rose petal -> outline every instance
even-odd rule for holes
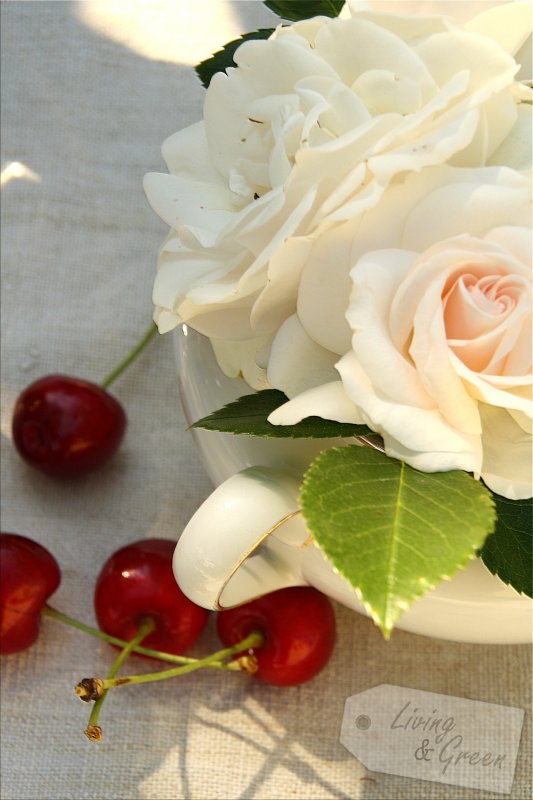
[[[519,273],[525,277],[530,276],[533,257],[533,238],[530,229],[516,225],[501,225],[490,230],[484,237],[486,241],[497,245],[514,256],[516,260],[524,265],[524,271]]]
[[[385,250],[366,254],[351,271],[353,286],[350,305],[345,317],[353,330],[352,347],[362,370],[381,396],[394,398],[400,403],[421,408],[434,408],[435,404],[425,390],[407,354],[394,346],[389,328],[389,315],[392,302],[398,287],[408,272],[416,256],[413,252],[398,250]]]
[[[409,31],[412,24],[417,32],[417,25],[421,25],[429,18],[428,22],[432,20],[434,15],[445,15],[444,21],[448,17],[458,22],[465,22],[479,14],[480,10],[499,4],[503,0],[351,0],[347,0],[347,4],[353,13],[358,13],[360,8],[365,12],[367,8],[372,8],[375,16],[385,25],[389,24],[390,19],[410,22]],[[442,23],[442,19],[437,17],[438,21]],[[413,23],[411,14],[415,17]]]
[[[172,255],[170,254],[160,258],[158,270],[154,284],[153,295],[154,304],[172,313],[177,314],[189,291],[198,285],[205,284],[209,285],[223,276],[227,269],[227,263],[209,259],[208,254],[202,256],[189,253],[182,259],[179,254]],[[176,325],[180,321],[187,321],[181,318],[176,320]]]
[[[469,76],[469,87],[468,92],[471,98],[475,97],[476,101],[485,100],[492,94],[502,89],[509,84],[518,69],[514,59],[492,40],[483,36],[463,31],[458,30],[438,33],[423,40],[416,47],[417,54],[424,62],[432,77],[440,86],[444,86],[457,72],[467,69]]]
[[[531,497],[533,492],[532,479],[532,465],[533,461],[532,438],[519,427],[506,410],[480,404],[480,410],[483,427],[483,455],[482,478],[491,490],[510,499],[523,499]]]
[[[472,170],[457,171],[457,180],[427,193],[407,218],[402,244],[406,248],[422,252],[437,242],[465,233],[475,236],[483,235],[487,231],[507,224],[529,227],[530,218],[528,179],[505,168],[489,168],[479,172]]]
[[[527,310],[527,316],[520,327],[518,334],[514,342],[509,343],[509,348],[502,353],[501,358],[505,358],[505,362],[500,366],[490,364],[490,371],[495,372],[497,368],[501,374],[510,375],[524,375],[531,374],[532,368],[532,358],[533,324],[531,312],[531,299],[529,299],[529,306]],[[501,355],[498,351],[494,356],[494,360]]]
[[[180,318],[176,315],[160,307],[156,307],[154,310],[153,319],[158,328],[160,334],[168,333],[176,328],[181,322]]]
[[[527,82],[531,80],[531,66],[533,62],[533,36],[530,34],[520,49],[515,54],[515,61],[520,65],[520,69],[515,78],[516,81]],[[531,98],[531,87],[528,94]]]
[[[363,101],[369,112],[373,115],[390,112],[394,112],[405,115],[415,113],[422,106],[422,94],[419,86],[413,78],[400,77],[392,71],[384,69],[374,69],[365,71],[354,83],[352,88]]]
[[[531,370],[531,304],[527,285],[515,275],[492,280],[488,278],[494,292],[499,291],[498,302],[490,301],[477,286],[482,285],[483,279],[470,288],[472,292],[468,294],[462,281],[455,285],[460,289],[447,296],[445,314],[448,343],[453,351],[471,370],[488,374],[523,375]],[[457,336],[462,338],[453,338],[455,329]],[[505,302],[505,307],[497,308]]]
[[[302,130],[302,145],[306,144],[304,139],[318,122],[329,130],[337,137],[347,134],[370,120],[371,116],[365,105],[351,88],[330,78],[311,76],[298,82],[295,87],[297,93],[300,98],[300,106],[306,113],[306,121]]]
[[[314,217],[310,222],[311,228],[321,222],[325,214],[336,220],[352,213],[351,205],[348,211],[342,206],[342,217],[339,217],[339,208],[335,214],[330,212],[331,204],[327,204],[331,193],[340,190],[344,196],[343,201],[349,203],[351,199],[349,194],[345,201],[346,193],[340,186],[341,181],[346,181],[349,187],[357,192],[362,183],[361,164],[374,152],[376,140],[380,140],[383,135],[394,128],[398,121],[398,114],[386,114],[370,120],[346,134],[319,147],[303,148],[295,155],[295,167],[287,186],[287,192],[300,190],[302,186],[318,185],[317,200],[320,204]],[[358,210],[364,210],[371,203],[360,201],[356,196],[355,200],[360,204]],[[374,188],[369,186],[369,197],[373,198]],[[380,187],[381,194],[386,185]],[[332,204],[337,204],[335,199]]]
[[[175,228],[181,225],[188,225],[209,230],[218,230],[232,219],[234,212],[232,193],[225,187],[219,184],[210,184],[186,179],[173,175],[149,173],[144,178],[144,191],[153,210],[170,226]]]
[[[314,51],[298,44],[295,37],[286,36],[264,41],[245,42],[235,51],[234,60],[240,69],[229,69],[227,74],[220,72],[214,75],[206,94],[204,108],[205,129],[210,152],[214,165],[222,174],[227,176],[233,163],[243,157],[266,162],[269,158],[269,149],[262,137],[260,126],[250,120],[249,107],[258,97],[291,95],[297,81],[310,75],[335,77],[335,71]]]
[[[479,474],[481,466],[481,437],[464,434],[445,422],[437,409],[421,408],[399,403],[378,393],[359,363],[354,353],[349,353],[340,360],[337,365],[346,393],[360,412],[363,419],[371,428],[383,436],[387,454],[405,461],[415,468],[430,472],[461,469]],[[393,374],[389,379],[392,385],[394,378]]]
[[[479,112],[476,108],[464,114],[450,115],[423,129],[411,141],[406,137],[402,137],[402,125],[397,126],[397,139],[401,144],[393,146],[382,154],[369,158],[368,167],[375,177],[383,183],[387,183],[395,175],[401,172],[413,170],[418,171],[423,168],[446,162],[453,155],[467,146],[472,140],[479,123]]]
[[[215,339],[210,340],[219,366],[226,376],[233,378],[242,377],[249,386],[257,390],[271,389],[266,377],[266,371],[257,362],[257,354],[264,348],[270,344],[270,337],[261,337],[242,341],[234,341]]]
[[[341,355],[350,348],[351,332],[345,318],[345,313],[351,288],[351,281],[349,275],[352,229],[350,225],[340,225],[326,232],[315,241],[302,271],[298,296],[298,315],[302,325],[312,339],[327,350]]]
[[[209,184],[218,183],[225,186],[223,177],[214,167],[211,161],[203,121],[200,121],[185,128],[168,137],[162,144],[162,154],[170,173],[196,181],[201,180]]]
[[[532,24],[532,18],[531,4],[527,2],[509,2],[483,11],[465,24],[465,29],[471,32],[480,34],[493,40],[507,52],[514,55],[521,47],[531,34]]]
[[[269,415],[268,421],[275,425],[293,425],[310,416],[318,416],[322,418],[344,423],[363,424],[363,419],[346,394],[341,381],[334,381],[309,390],[295,397],[279,407]]]
[[[510,132],[496,151],[492,153],[487,163],[491,165],[504,164],[518,170],[526,170],[532,168],[532,155],[533,151],[531,144],[533,137],[533,109],[530,104],[522,103],[517,106],[517,118]]]
[[[179,309],[180,319],[190,324],[197,331],[211,338],[218,339],[243,340],[253,338],[256,333],[250,328],[249,309],[255,298],[243,297],[231,303],[217,303],[207,306],[202,304],[197,305],[186,299]]]
[[[530,435],[533,433],[533,419],[520,412],[512,410],[509,410],[508,412],[512,418],[521,429],[526,433]]]
[[[370,70],[377,69],[385,69],[404,78],[410,78],[418,84],[425,101],[433,90],[434,82],[424,63],[412,48],[387,30],[357,16],[349,20],[332,20],[318,30],[315,44],[316,52],[326,60],[336,71],[342,81],[351,87],[360,75]]]
[[[527,285],[516,276],[487,275],[479,279],[474,275],[467,273],[459,277],[445,297],[445,320],[447,339],[454,339],[459,343],[474,343],[483,339],[494,342],[492,335],[506,328],[513,320],[520,305],[520,300],[524,291],[527,296]]]
[[[461,167],[478,164],[482,166],[486,164],[492,155],[501,145],[510,134],[517,120],[517,107],[515,101],[510,92],[506,91],[497,92],[485,102],[480,109],[480,117],[478,126],[472,139],[466,147],[453,155],[448,162],[452,165]]]
[[[489,405],[500,407],[506,409],[520,411],[530,417],[533,417],[533,406],[530,397],[524,397],[513,389],[532,385],[532,375],[518,376],[495,376],[476,373],[468,368],[454,353],[450,352],[450,356],[456,372],[467,386],[470,396]]]
[[[284,209],[283,217],[276,220],[277,224],[273,224],[272,220],[263,228],[262,235],[266,242],[262,250],[257,249],[257,228],[255,237],[246,231],[240,232],[238,236],[239,243],[252,246],[252,239],[255,238],[256,257],[254,261],[248,268],[242,278],[238,288],[242,291],[249,292],[251,287],[256,288],[262,288],[265,283],[266,270],[269,260],[289,236],[297,235],[301,227],[305,228],[304,220],[312,208],[316,195],[316,187],[311,186],[301,197],[297,205],[291,210],[288,202],[289,208]],[[255,276],[260,269],[264,273],[260,276]],[[267,233],[270,228],[272,234],[268,238]]]
[[[432,399],[446,421],[459,431],[475,436],[481,434],[481,427],[477,405],[468,394],[453,368],[442,314],[442,281],[433,281],[426,289],[414,315],[414,329],[409,352],[413,359],[418,374],[428,394]]]
[[[334,367],[339,356],[321,347],[308,337],[297,316],[293,315],[282,324],[273,340],[267,373],[269,382],[273,387],[281,390],[290,398],[318,385],[330,382],[338,377]]]
[[[272,256],[269,262],[267,282],[251,310],[251,325],[257,332],[276,330],[286,318],[292,315],[296,310],[296,301],[300,279],[301,271],[307,261],[312,245],[311,237],[290,237]]]

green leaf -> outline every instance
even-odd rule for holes
[[[423,473],[374,450],[357,446],[328,449],[319,455],[305,475],[300,498],[302,512],[315,539],[333,565],[357,591],[370,614],[388,639],[395,623],[413,602],[442,580],[450,577],[472,559],[494,526],[495,515],[494,506],[489,490],[464,472]]]
[[[323,16],[334,17],[338,16],[344,4],[344,0],[264,0],[264,4],[271,10],[279,15],[281,18],[292,21],[297,21],[316,16]]]
[[[214,74],[221,71],[225,71],[229,67],[234,67],[235,63],[233,59],[234,53],[243,42],[256,39],[268,39],[274,31],[274,29],[260,29],[244,34],[239,38],[228,43],[219,51],[196,66],[195,70],[203,85],[207,88]]]
[[[309,417],[297,424],[285,426],[270,424],[267,419],[271,412],[286,402],[288,398],[282,392],[275,390],[263,390],[251,395],[244,396],[194,423],[191,427],[237,434],[245,434],[263,437],[298,438],[322,438],[349,437],[372,434],[371,430],[364,425],[344,424],[316,417]]]
[[[517,500],[510,500],[494,493],[498,517],[494,533],[488,537],[480,553],[482,559],[489,570],[507,584],[511,585],[515,590],[533,598],[533,499]]]

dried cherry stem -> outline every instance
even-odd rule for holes
[[[253,661],[253,651],[261,647],[264,643],[264,635],[259,631],[254,631],[237,644],[220,650],[203,659],[199,659],[195,662],[163,671],[116,678],[115,677],[103,679],[97,678],[84,679],[76,686],[75,691],[78,696],[86,701],[97,700],[107,689],[128,685],[133,685],[163,680],[185,674],[206,666],[213,662],[230,658],[240,653],[248,652],[244,657],[242,667],[239,658],[236,662],[239,666],[239,670],[249,673],[254,672]]]
[[[112,680],[116,676],[125,660],[131,653],[136,645],[139,645],[145,637],[151,633],[156,627],[154,620],[150,618],[146,618],[140,623],[138,632],[120,653],[110,669],[108,675],[108,679]],[[104,690],[102,694],[95,702],[91,712],[85,734],[92,741],[99,741],[102,737],[102,730],[98,723],[101,708],[107,694],[107,690]]]
[[[117,638],[98,629],[88,625],[59,611],[48,605],[45,605],[42,610],[43,615],[56,620],[87,634],[113,645],[123,648],[129,644],[127,641]],[[148,656],[171,663],[180,664],[195,664],[198,659],[167,653],[165,652],[143,647],[139,645],[135,645],[132,650],[134,653]],[[218,662],[213,662],[207,665],[209,668],[238,671],[239,667],[233,661],[227,664],[223,664]]]
[[[153,337],[157,330],[157,326],[152,322],[150,326],[136,345],[128,354],[100,383],[101,388],[106,389],[116,380],[139,355]]]

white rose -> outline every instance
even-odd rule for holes
[[[506,168],[463,169],[436,167],[408,177],[404,184],[391,187],[377,206],[361,217],[329,231],[310,252],[300,285],[297,313],[280,328],[272,348],[268,373],[270,382],[294,398],[269,417],[274,424],[291,424],[313,414],[340,421],[364,422],[383,436],[387,453],[425,471],[461,469],[480,475],[492,490],[514,500],[532,495],[532,374],[531,203],[529,178]]]
[[[369,11],[354,12],[353,17],[333,19],[317,18],[278,28],[270,40],[245,42],[234,55],[238,67],[215,75],[206,94],[204,120],[169,138],[162,149],[171,175],[149,174],[144,183],[152,207],[172,228],[161,249],[154,289],[155,318],[162,333],[183,321],[220,342],[216,353],[228,371],[239,371],[241,359],[248,364],[252,354],[295,312],[302,271],[314,240],[332,228],[376,205],[388,186],[407,173],[443,163],[474,166],[492,163],[516,165],[530,155],[523,87],[514,80],[519,67],[512,55],[522,46],[532,20],[523,3],[500,8],[497,24],[477,17],[462,27],[446,16],[402,16]],[[232,341],[245,342],[237,349]]]
[[[346,6],[351,13],[366,11],[383,12],[398,15],[444,15],[449,16],[462,23],[466,22],[495,7],[501,6],[514,0],[504,0],[500,2],[496,0],[346,0]]]

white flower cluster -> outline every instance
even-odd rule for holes
[[[532,8],[527,1],[491,6],[465,20],[455,12],[473,4],[445,3],[447,14],[401,13],[402,3],[374,4],[353,1],[338,19],[318,17],[278,28],[270,39],[244,42],[234,56],[237,67],[214,75],[205,97],[204,120],[168,138],[162,149],[170,174],[147,174],[144,187],[152,207],[172,228],[160,252],[154,291],[155,318],[162,333],[184,322],[211,338],[220,365],[228,375],[242,374],[254,388],[277,387],[291,399],[269,418],[275,424],[291,424],[312,414],[339,421],[363,422],[382,435],[387,453],[425,471],[463,469],[482,477],[491,489],[511,499],[531,496],[531,363],[532,349],[530,196],[531,92],[526,80],[530,60]]]

